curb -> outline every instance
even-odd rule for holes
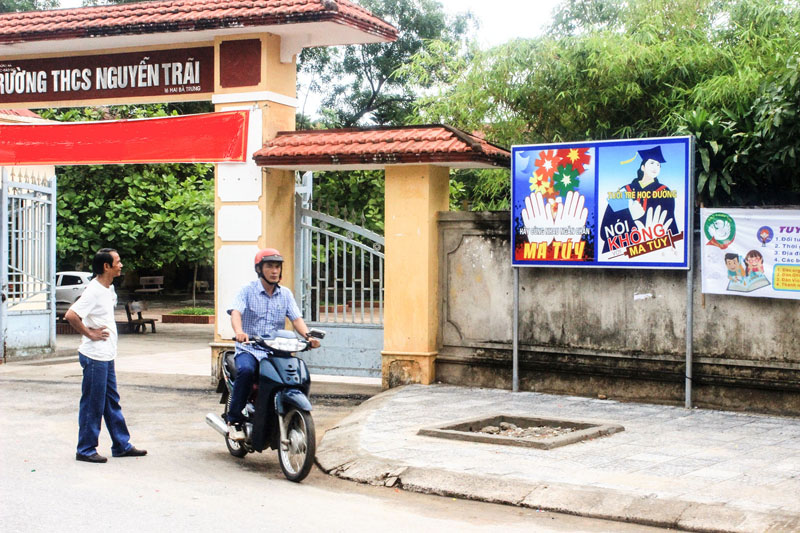
[[[580,486],[567,483],[528,483],[502,477],[493,477],[439,469],[424,469],[380,458],[370,454],[361,448],[360,439],[363,424],[374,409],[381,407],[390,400],[398,388],[384,392],[363,403],[336,426],[327,431],[319,444],[316,455],[317,466],[326,473],[343,479],[372,485],[394,487],[415,492],[531,508],[597,519],[629,522],[643,525],[707,533],[736,533],[774,531],[800,531],[800,516],[752,511],[724,505],[660,498],[653,494],[645,496],[605,488]]]

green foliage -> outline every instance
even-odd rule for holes
[[[445,122],[469,131],[481,130],[490,141],[507,147],[513,144],[693,134],[697,137],[696,171],[698,199],[707,205],[743,202],[747,204],[790,198],[774,191],[797,191],[796,140],[797,67],[789,63],[798,51],[797,35],[800,30],[800,8],[797,3],[780,0],[570,0],[561,4],[548,34],[538,39],[517,40],[484,52],[447,42],[428,45],[400,70],[402,75],[422,82],[431,80],[429,72],[434,68],[442,77],[436,88],[418,101],[419,122]],[[509,174],[496,173],[478,182],[468,196],[492,200],[471,203],[504,205]]]
[[[368,123],[383,125],[401,125],[410,122],[414,103],[420,92],[442,78],[436,68],[429,69],[427,80],[416,80],[397,70],[430,43],[461,43],[473,18],[469,15],[447,16],[439,3],[433,0],[363,0],[358,3],[399,29],[399,38],[396,42],[332,48],[305,49],[300,56],[299,70],[313,76],[308,90],[321,92],[324,96],[321,117],[313,122],[301,112],[297,115],[297,129],[348,127]],[[366,228],[379,233],[383,233],[384,200],[383,171],[359,171],[355,172],[323,172],[315,176],[315,197],[317,205],[355,223],[361,224],[362,215]],[[451,183],[453,205],[459,204],[461,182],[455,181]]]
[[[800,65],[800,54],[795,54],[788,59],[785,67],[766,79],[759,89],[758,96],[749,110],[740,116],[730,115],[728,122],[729,134],[734,140],[720,172],[725,176],[733,174],[737,176],[736,188],[731,191],[726,191],[735,205],[783,205],[800,203],[800,117],[797,112],[800,107],[800,81],[797,76]]]
[[[95,250],[103,246],[110,246],[119,250],[127,271],[160,269],[165,265],[211,265],[213,261],[214,239],[214,183],[213,164],[160,164],[156,165],[119,165],[58,167],[57,242],[58,262],[61,268],[86,267]],[[41,113],[43,117],[65,121],[95,120],[101,118],[130,118],[148,116],[165,116],[168,112],[167,106],[125,106],[111,109],[95,108],[48,110]]]
[[[300,56],[299,69],[312,75],[310,90],[323,92],[323,122],[326,127],[348,127],[366,123],[385,124],[403,124],[412,110],[418,89],[406,75],[396,73],[397,69],[423,48],[424,41],[434,39],[450,42],[459,41],[463,36],[471,19],[465,15],[450,17],[445,14],[440,4],[434,0],[361,0],[359,4],[399,29],[399,37],[395,42],[341,47],[304,49]]]
[[[196,307],[187,307],[170,312],[176,315],[195,315],[210,316],[215,314],[214,308]]]
[[[54,9],[59,7],[59,3],[58,0],[0,0],[0,13],[33,11]]]
[[[320,209],[329,214],[363,226],[372,231],[382,234],[384,227],[384,171],[346,171],[344,172],[323,172],[315,174],[314,181],[315,208]]]

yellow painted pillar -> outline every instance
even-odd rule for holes
[[[215,294],[216,328],[212,351],[212,378],[220,375],[220,352],[233,347],[233,331],[227,311],[241,286],[257,277],[252,266],[256,250],[267,247],[278,248],[285,258],[282,285],[293,288],[294,228],[294,172],[259,168],[252,159],[252,155],[279,132],[295,130],[296,90],[296,64],[294,60],[286,63],[281,62],[281,41],[279,36],[270,34],[232,36],[215,40],[215,93],[212,100],[217,111],[243,109],[249,111],[247,162],[218,164],[216,170],[215,227]]]
[[[449,210],[449,168],[429,165],[387,166],[385,174],[385,295],[384,318],[384,349],[382,353],[382,385],[384,389],[408,383],[431,384],[435,378],[435,362],[438,345],[439,306],[438,301],[438,243],[437,212]]]

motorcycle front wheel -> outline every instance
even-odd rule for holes
[[[286,478],[294,482],[300,482],[307,476],[314,462],[316,446],[314,422],[309,412],[297,409],[291,409],[283,419],[287,440],[280,444],[278,452],[280,466]]]

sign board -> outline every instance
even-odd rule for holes
[[[197,94],[199,99],[207,99],[214,89],[214,46],[198,47],[111,54],[16,60],[0,60],[0,105],[23,102],[52,102],[69,100],[84,101],[114,98],[155,97],[173,97]]]
[[[512,151],[512,265],[521,266],[688,269],[691,264],[691,218],[689,209],[692,204],[693,141],[690,136],[646,139],[513,146]]]
[[[702,293],[787,299],[800,299],[800,210],[716,208],[705,208],[701,210]]]

